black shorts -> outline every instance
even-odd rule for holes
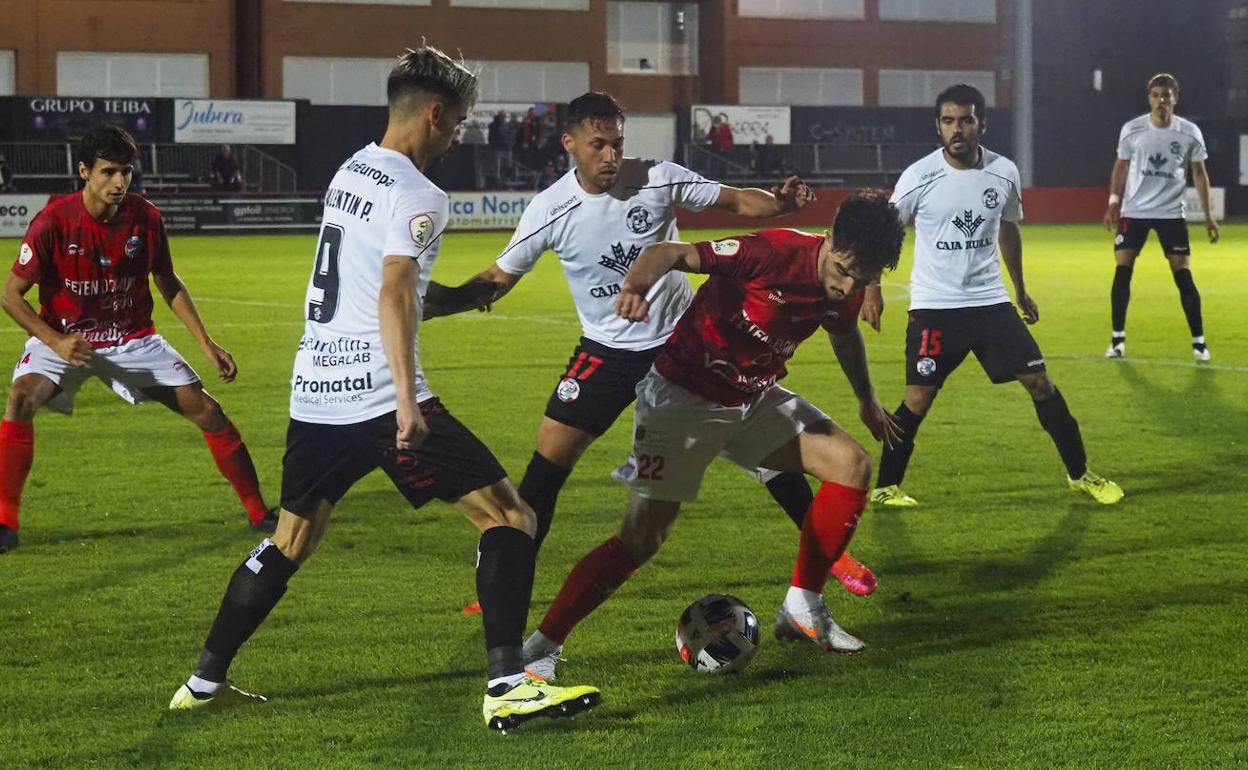
[[[1145,244],[1150,230],[1155,230],[1165,255],[1189,256],[1191,252],[1187,224],[1184,219],[1144,219],[1123,217],[1119,221],[1119,225],[1114,244],[1115,251],[1128,251],[1139,252]]]
[[[968,354],[973,351],[991,381],[998,384],[1014,380],[1019,374],[1045,372],[1044,359],[1037,344],[1012,304],[1008,302],[990,306],[939,310],[923,309],[910,311],[906,347],[906,381],[908,385],[939,386],[962,362]]]
[[[620,415],[636,398],[635,390],[639,381],[644,378],[662,349],[662,345],[643,351],[632,351],[613,349],[582,337],[548,403],[545,415],[560,423],[600,436],[607,431]]]
[[[413,507],[418,508],[434,498],[453,502],[470,492],[490,485],[506,477],[506,473],[488,448],[435,398],[419,404],[430,433],[416,450],[398,450],[395,445],[397,426],[396,413],[392,412],[364,422],[344,425],[309,423],[291,419],[288,425],[287,446],[283,461],[281,503],[283,508],[301,516],[312,516],[320,500],[335,504],[353,484],[376,468],[381,468]]]

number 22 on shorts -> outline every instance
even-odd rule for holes
[[[663,480],[663,471],[665,463],[665,459],[663,455],[636,454],[637,472],[637,479]]]

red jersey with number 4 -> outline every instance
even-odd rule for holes
[[[155,333],[151,316],[153,304],[148,275],[171,268],[171,259],[164,224],[156,207],[137,194],[126,194],[111,222],[100,222],[87,213],[81,192],[56,200],[43,209],[30,224],[11,272],[39,286],[39,317],[61,333],[79,332],[95,348],[105,348]]]
[[[833,301],[827,294],[818,275],[818,254],[824,237],[788,230],[769,230],[719,241],[695,243],[703,272],[710,273],[654,364],[660,374],[684,388],[723,405],[740,405],[787,375],[786,363],[799,345],[820,327],[840,335],[853,331],[863,295],[860,290],[841,301]]]

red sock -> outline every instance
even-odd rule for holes
[[[575,626],[601,604],[634,573],[637,566],[618,536],[613,536],[582,558],[570,573],[558,595],[539,626],[539,630],[548,638],[561,645]]]
[[[34,432],[33,423],[20,423],[4,419],[0,424],[0,524],[15,531],[18,529],[20,504],[23,487],[32,465],[34,452]]]
[[[822,594],[830,567],[844,552],[855,531],[859,519],[866,506],[867,491],[830,482],[823,482],[803,522],[797,558],[791,585]]]
[[[217,433],[203,433],[204,437],[220,472],[231,484],[242,502],[251,523],[256,524],[264,518],[267,512],[267,508],[261,495],[259,482],[252,459],[235,426],[231,423],[223,430]]]

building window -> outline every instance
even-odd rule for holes
[[[698,39],[698,11],[696,3],[669,3],[620,1],[612,0],[607,7],[607,64],[609,73],[632,74],[689,75],[697,74]]]
[[[207,54],[158,54],[62,51],[57,54],[57,96],[130,96],[209,97],[209,58]]]
[[[479,69],[479,101],[511,103],[568,102],[589,90],[589,67],[588,62],[495,61],[485,60],[469,63],[469,67]]]
[[[450,6],[531,9],[581,11],[589,11],[589,0],[450,0]]]
[[[861,106],[863,102],[863,72],[857,69],[745,67],[739,68],[739,103],[743,105],[820,106]]]
[[[881,21],[924,21],[966,23],[996,23],[996,0],[880,0],[879,10]]]
[[[431,5],[431,0],[284,0],[284,2],[303,3],[322,3],[345,4],[370,5],[427,6]]]
[[[991,71],[898,70],[881,69],[879,73],[879,106],[933,106],[937,95],[947,87],[960,83],[972,84],[983,93],[988,107],[995,106],[995,73]]]
[[[16,72],[15,51],[11,50],[0,50],[0,96],[15,94]]]
[[[386,79],[396,60],[394,57],[376,58],[314,57],[286,56],[283,60],[283,99],[306,99],[315,104],[371,106],[383,106],[387,104],[386,91]]]
[[[837,19],[860,20],[865,18],[864,0],[738,0],[738,16],[745,17],[777,18],[792,19]]]

